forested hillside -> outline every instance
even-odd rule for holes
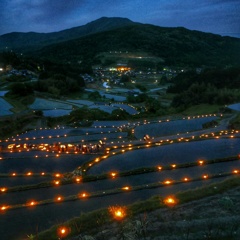
[[[240,63],[240,55],[239,51],[240,47],[240,39],[227,37],[222,37],[218,35],[189,30],[184,28],[166,28],[143,24],[141,25],[136,25],[99,33],[73,40],[45,47],[34,54],[44,58],[49,58],[54,61],[67,62],[75,63],[83,60],[87,60],[94,64],[99,62],[98,55],[99,53],[111,51],[121,51],[147,53],[163,59],[166,65],[185,66],[202,66],[200,65],[212,66],[235,65]]]

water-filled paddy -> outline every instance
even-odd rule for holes
[[[134,151],[127,151],[123,154],[113,156],[108,158],[90,169],[89,174],[99,174],[111,171],[113,168],[117,171],[126,171],[137,168],[146,167],[150,167],[160,165],[177,164],[196,161],[200,159],[206,159],[221,158],[236,155],[240,153],[240,139],[239,138],[235,139],[221,139],[207,140],[199,142],[188,142],[156,147],[150,148],[141,149]]]
[[[37,206],[32,208],[23,209],[19,209],[7,212],[8,213],[1,214],[0,221],[1,226],[0,231],[1,236],[3,239],[20,240],[26,237],[26,234],[34,234],[47,228],[55,224],[61,224],[71,218],[78,216],[82,213],[91,211],[100,208],[108,207],[112,205],[125,205],[130,204],[139,200],[144,200],[154,195],[166,196],[173,193],[182,190],[182,185],[179,184],[163,188],[147,189],[135,192],[127,192],[120,195],[114,195],[103,197],[85,199],[71,202],[59,203],[48,205],[44,205],[40,207]],[[213,182],[216,180],[212,180],[208,181],[198,182],[193,182],[185,183],[184,188],[185,190],[189,189],[203,186],[207,185],[211,182]]]
[[[240,111],[240,103],[236,103],[236,104],[229,105],[228,108],[229,108],[233,110]]]
[[[34,102],[29,106],[31,109],[40,110],[47,110],[60,109],[71,110],[72,108],[71,104],[68,104],[61,102],[49,100],[38,98],[36,98]]]
[[[7,101],[2,98],[0,98],[0,116],[3,116],[12,114],[13,113],[9,110],[12,108],[12,104],[11,106]]]
[[[135,136],[138,138],[142,138],[146,134],[150,135],[151,137],[155,137],[171,135],[179,133],[183,133],[193,131],[199,130],[203,129],[202,125],[205,123],[212,121],[217,119],[217,117],[202,117],[204,118],[200,118],[185,120],[181,120],[165,122],[157,123],[146,124],[138,126],[135,129]]]
[[[51,110],[43,110],[43,115],[47,117],[58,117],[66,115],[69,115],[71,112],[71,110],[59,109],[55,109]]]
[[[61,223],[75,216],[79,216],[81,213],[116,204],[125,205],[132,203],[138,200],[144,200],[156,194],[163,196],[176,193],[178,191],[207,185],[211,182],[222,180],[223,178],[191,182],[157,188],[131,192],[124,192],[120,194],[67,202],[58,203],[14,210],[10,210],[5,213],[1,213],[0,222],[0,233],[3,239],[19,240],[29,234],[44,230],[54,224]],[[117,155],[105,160],[91,168],[88,174],[110,173],[112,171],[127,171],[136,168],[192,162],[202,159],[222,158],[228,156],[239,154],[240,139],[235,138],[231,139],[216,139],[194,142],[188,142],[143,149],[134,151],[127,151],[123,154]],[[200,177],[204,174],[220,174],[224,172],[230,172],[235,168],[239,169],[240,165],[239,161],[227,162],[172,170],[170,171],[162,171],[119,178],[111,179],[111,178],[100,181],[66,185],[5,194],[0,195],[0,206],[3,204],[16,204],[25,203],[31,200],[38,201],[48,199],[54,199],[60,195],[64,197],[85,192],[90,193],[100,191],[103,193],[110,189],[121,188],[125,186],[147,185],[156,182],[162,182],[169,179],[178,181],[185,177],[192,178]],[[30,171],[35,172],[68,172],[72,170],[87,161],[94,159],[98,155],[64,154],[57,158],[53,152],[46,158],[46,152],[30,151],[31,152],[11,153],[1,153],[2,158],[13,157],[13,159],[0,160],[0,166],[1,172],[10,173],[13,171],[23,173]],[[126,137],[126,133],[120,132],[107,133],[117,127],[128,123],[124,121],[115,122],[108,121],[104,122],[95,122],[91,128],[83,129],[77,129],[71,128],[50,130],[32,131],[18,136],[22,138],[33,137],[36,133],[39,138],[30,141],[33,143],[73,142],[86,141],[95,141],[107,137],[106,142],[117,141],[121,135]],[[31,184],[51,180],[51,177],[46,178],[36,177],[21,177],[16,178],[1,178],[1,182],[0,187],[4,186],[8,187],[23,184]],[[58,138],[48,138],[48,136],[66,135]],[[179,124],[183,127],[178,131],[186,131],[183,124]],[[193,120],[191,124],[200,124]],[[39,158],[34,158],[37,153]],[[107,132],[103,134],[100,132]]]

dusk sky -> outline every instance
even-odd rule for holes
[[[205,32],[210,32],[224,35],[240,37],[240,0],[0,0],[0,35],[11,32],[27,32],[31,31],[38,32],[49,32],[58,31],[69,28],[83,25],[104,16],[109,17],[124,17],[136,22],[147,23],[167,27],[173,27],[182,26],[192,30],[197,30]]]

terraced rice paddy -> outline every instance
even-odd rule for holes
[[[170,194],[174,194],[179,191],[208,185],[213,182],[217,182],[236,174],[240,168],[239,156],[240,152],[240,133],[236,131],[219,130],[220,128],[201,130],[201,124],[212,119],[208,117],[202,117],[201,121],[197,118],[192,118],[188,123],[191,130],[185,128],[184,120],[154,122],[154,126],[145,122],[136,123],[123,121],[119,122],[95,122],[91,128],[72,128],[40,129],[24,133],[1,142],[2,148],[0,166],[1,171],[0,198],[1,215],[0,220],[0,233],[3,238],[15,240],[24,239],[27,234],[34,234],[45,229],[54,224],[59,224],[84,212],[88,212],[96,209],[113,205],[126,205],[139,200],[144,200],[155,195],[166,196]],[[122,132],[124,126],[136,131],[137,140],[128,141],[126,132]],[[149,127],[156,128],[154,137],[148,141],[144,141],[141,136],[149,131]],[[161,134],[162,130],[167,128],[175,130],[165,132],[168,136]],[[98,143],[101,147],[96,150]],[[213,115],[214,119],[219,117]]]

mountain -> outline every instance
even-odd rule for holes
[[[0,50],[8,48],[19,52],[23,52],[29,55],[53,61],[53,62],[78,64],[83,61],[89,65],[104,63],[116,63],[118,59],[119,55],[111,55],[110,52],[125,52],[124,61],[133,64],[140,61],[153,61],[155,65],[161,62],[165,65],[186,66],[213,66],[240,65],[240,39],[231,37],[223,37],[219,35],[189,30],[183,27],[171,28],[133,22],[126,18],[111,18],[103,17],[85,25],[57,32],[49,33],[38,33],[34,32],[24,33],[11,33],[0,36]],[[145,57],[140,60],[142,55]]]
[[[31,50],[35,50],[48,45],[61,42],[67,41],[73,39],[79,38],[83,36],[118,28],[137,24],[126,18],[113,17],[109,18],[103,17],[85,25],[57,32],[49,33],[42,33],[30,32],[26,33],[16,32],[5,34],[0,36],[0,50],[4,50],[9,49],[17,51],[21,51],[25,52]]]
[[[35,56],[46,58],[63,63],[69,62],[74,63],[81,61],[90,61],[92,65],[100,61],[100,54],[112,51],[134,53],[142,54],[146,56],[153,56],[162,59],[168,65],[172,65],[187,66],[185,65],[199,66],[203,65],[208,66],[220,66],[240,64],[240,38],[224,37],[214,34],[188,30],[182,27],[172,28],[161,27],[147,24],[131,24],[120,28],[93,34],[76,39],[48,46],[43,48],[39,51],[35,52]]]

